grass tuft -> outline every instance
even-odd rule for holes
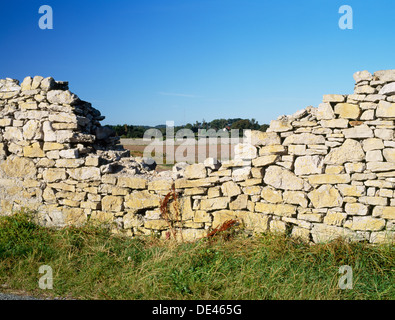
[[[41,227],[33,222],[31,213],[24,212],[11,216],[0,217],[0,290],[23,290],[33,295],[44,295],[70,297],[81,299],[162,299],[228,299],[232,300],[259,299],[395,299],[395,250],[393,245],[370,245],[366,243],[350,243],[340,240],[325,244],[309,245],[284,235],[268,234],[252,237],[237,235],[230,237],[216,237],[216,242],[206,238],[192,243],[168,241],[152,237],[130,238],[112,234],[107,228],[89,223],[82,227],[69,227],[58,230]],[[53,290],[38,289],[39,268],[43,265],[49,265],[53,271]],[[347,264],[353,268],[353,290],[341,290],[338,285],[340,276],[339,267]]]

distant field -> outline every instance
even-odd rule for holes
[[[182,157],[188,157],[188,159],[194,159],[195,163],[203,162],[206,158],[211,157],[216,158],[220,161],[225,161],[234,158],[234,144],[211,144],[207,143],[204,145],[193,145],[179,145],[183,142],[176,142],[174,148],[167,148],[166,145],[159,145],[157,150],[152,152],[150,156],[158,163],[157,171],[170,170],[174,163],[168,163],[172,158],[171,154],[173,153],[173,157],[176,163]],[[132,156],[143,156],[146,148],[150,143],[141,139],[121,139],[121,143],[124,147],[126,149],[130,150]]]

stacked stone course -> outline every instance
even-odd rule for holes
[[[354,93],[349,95],[329,94],[323,96],[323,101],[317,108],[308,107],[290,116],[282,116],[272,121],[267,132],[247,131],[244,142],[235,146],[235,158],[220,164],[209,158],[203,163],[188,165],[176,164],[171,172],[155,173],[140,159],[131,158],[126,150],[117,145],[118,140],[109,129],[100,125],[103,118],[98,111],[69,91],[67,83],[41,77],[27,78],[21,84],[11,79],[0,80],[0,185],[1,213],[5,214],[22,207],[35,209],[41,223],[50,226],[61,226],[85,223],[88,219],[114,222],[114,232],[122,231],[131,236],[155,233],[164,238],[169,236],[169,223],[162,216],[160,209],[161,201],[174,185],[179,197],[180,219],[172,224],[185,241],[205,237],[209,230],[230,219],[238,219],[247,233],[254,234],[268,231],[288,233],[305,241],[324,242],[340,237],[373,243],[389,242],[395,240],[395,146],[394,131],[395,109],[395,70],[383,70],[372,74],[366,71],[354,73],[355,85]],[[174,207],[170,205],[168,210],[174,214]]]

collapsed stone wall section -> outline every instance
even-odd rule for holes
[[[354,77],[356,83],[354,93],[349,95],[329,94],[323,96],[323,101],[317,108],[308,107],[290,116],[282,116],[272,121],[267,132],[248,131],[244,142],[236,146],[234,159],[221,163],[209,158],[204,163],[188,165],[175,164],[172,172],[156,173],[140,159],[131,158],[127,151],[117,145],[117,137],[100,123],[103,118],[98,111],[69,91],[67,83],[41,77],[27,78],[21,84],[11,79],[0,80],[0,202],[2,214],[8,214],[13,210],[26,206],[37,210],[40,222],[51,227],[85,223],[88,219],[114,222],[114,232],[124,231],[131,236],[155,233],[165,238],[169,236],[169,223],[162,217],[160,209],[161,201],[174,185],[179,197],[180,219],[173,224],[185,240],[193,240],[205,236],[209,230],[230,219],[237,219],[242,223],[245,231],[254,234],[268,231],[288,233],[305,241],[324,242],[340,237],[373,243],[389,242],[395,240],[395,146],[394,131],[395,109],[395,70],[383,70],[372,74],[367,71],[357,72]]]

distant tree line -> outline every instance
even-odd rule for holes
[[[194,124],[188,123],[184,126],[176,126],[174,129],[175,134],[179,129],[189,129],[197,135],[200,129],[208,130],[213,129],[217,131],[226,129],[227,130],[238,129],[241,135],[245,129],[257,130],[262,131],[266,131],[269,125],[265,124],[260,125],[255,119],[248,119],[234,118],[232,119],[215,119],[210,122],[206,122],[203,118],[202,122],[196,121]],[[166,125],[159,125],[154,127],[138,125],[129,125],[126,124],[122,125],[106,125],[111,128],[112,128],[119,137],[124,138],[143,138],[145,131],[152,128],[158,129],[161,133],[164,138],[166,135]]]

